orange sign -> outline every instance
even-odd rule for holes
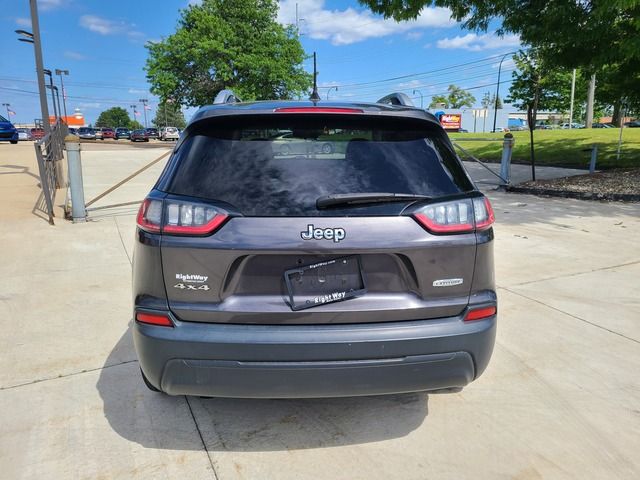
[[[461,127],[461,114],[443,114],[440,118],[440,123],[442,127],[446,130],[459,130]]]

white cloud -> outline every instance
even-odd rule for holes
[[[24,27],[30,27],[32,26],[30,18],[27,18],[19,17],[15,19],[15,23],[19,26]]]
[[[148,93],[146,90],[130,88],[128,89],[128,93],[133,94],[143,94]]]
[[[143,36],[142,32],[135,30],[135,24],[130,24],[126,22],[110,20],[96,15],[84,15],[80,17],[79,25],[84,28],[101,35],[125,35],[132,39],[139,38]]]
[[[86,56],[78,52],[68,50],[66,51],[65,51],[63,55],[67,58],[80,61],[82,60],[86,60],[87,58]]]
[[[424,32],[420,31],[412,31],[408,33],[407,32],[406,38],[413,41],[418,40],[422,37]]]
[[[344,45],[358,42],[373,38],[379,38],[395,34],[411,32],[423,28],[446,28],[455,25],[449,10],[444,8],[425,8],[416,20],[399,22],[373,15],[370,11],[365,9],[359,10],[349,7],[344,10],[330,10],[325,8],[325,0],[282,0],[279,5],[278,21],[283,24],[295,24],[296,3],[298,7],[299,26],[301,33],[313,39],[328,40],[335,45]]]
[[[437,47],[443,49],[462,49],[472,51],[477,51],[508,48],[516,48],[522,46],[518,35],[506,35],[500,38],[494,32],[480,35],[473,33],[469,33],[463,36],[458,36],[451,38],[445,38],[437,41]]]
[[[44,10],[51,10],[62,6],[69,2],[65,0],[38,0],[38,5],[39,9]]]

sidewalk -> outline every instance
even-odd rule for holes
[[[39,193],[32,144],[0,147],[0,337],[0,476],[8,478],[105,478],[292,479],[467,479],[484,478],[637,479],[640,475],[640,429],[638,372],[640,368],[640,326],[638,322],[640,263],[640,206],[541,198],[496,192],[486,185],[497,216],[495,250],[500,320],[494,356],[485,375],[457,395],[412,394],[362,398],[270,401],[170,397],[149,392],[141,381],[129,329],[131,317],[131,256],[137,207],[97,210],[89,222],[74,224],[57,217],[55,227],[31,212]],[[162,153],[162,149],[84,151],[85,191],[88,199]],[[101,204],[142,199],[162,167],[162,161],[132,183],[102,200]]]

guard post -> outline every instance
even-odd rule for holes
[[[84,194],[83,183],[81,159],[81,147],[78,136],[73,135],[69,135],[65,137],[65,143],[67,154],[69,182],[69,186],[70,190],[72,207],[72,219],[74,223],[81,222],[85,222],[87,217]]]
[[[501,159],[500,176],[506,184],[504,185],[509,185],[510,183],[511,160],[512,158],[513,147],[515,143],[515,139],[511,133],[506,133],[504,137],[502,155]]]

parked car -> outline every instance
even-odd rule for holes
[[[584,124],[576,123],[571,123],[571,129],[581,129],[585,128],[585,125]],[[560,126],[561,129],[569,129],[569,123],[562,123]]]
[[[268,398],[353,396],[461,388],[480,376],[489,362],[495,341],[497,305],[493,260],[494,215],[489,201],[471,181],[436,116],[418,108],[385,104],[267,101],[241,104],[217,104],[201,108],[192,118],[161,176],[139,209],[133,259],[133,340],[144,380],[149,389],[173,395]],[[316,155],[314,144],[301,156],[281,156],[274,147],[279,131],[317,145],[330,140],[335,147],[332,157]],[[254,131],[272,132],[257,138]]]
[[[17,144],[19,140],[19,136],[18,132],[12,123],[7,119],[0,115],[0,141],[8,141],[12,144]]]
[[[158,139],[159,137],[159,133],[157,128],[146,128],[145,130],[149,139]]]
[[[68,130],[69,134],[76,135],[78,135],[78,130],[77,128],[69,127],[68,126]]]
[[[127,128],[122,127],[118,127],[115,131],[115,138],[116,140],[123,139],[130,139],[131,133],[129,129]]]
[[[45,132],[43,128],[35,127],[37,128],[33,128],[30,130],[32,138],[35,140],[39,140],[43,138],[45,136]]]
[[[101,129],[102,135],[102,139],[115,139],[115,130],[112,128],[103,128]]]
[[[624,125],[625,127],[632,128],[640,128],[640,121],[636,120],[636,121],[625,122]]]
[[[130,140],[133,142],[143,141],[144,142],[149,142],[149,138],[145,130],[143,129],[137,129],[139,130],[134,130],[130,135]]]
[[[290,130],[275,136],[271,139],[273,144],[274,152],[278,153],[281,155],[303,155],[311,152],[329,154],[333,153],[334,147],[332,142],[315,141],[311,142],[304,138],[297,137]]]
[[[178,129],[175,127],[163,127],[160,129],[159,138],[160,140],[165,141],[172,140],[177,141],[179,138],[179,134],[180,136]]]
[[[94,128],[93,130],[96,140],[104,140],[103,134],[101,129],[99,128]]]
[[[96,138],[96,133],[95,129],[88,127],[82,127],[78,129],[78,135],[80,139],[89,140],[95,140]]]
[[[611,125],[603,123],[594,122],[593,124],[592,122],[592,128],[613,128]]]
[[[18,136],[19,141],[26,141],[33,140],[30,130],[27,128],[17,128]]]

